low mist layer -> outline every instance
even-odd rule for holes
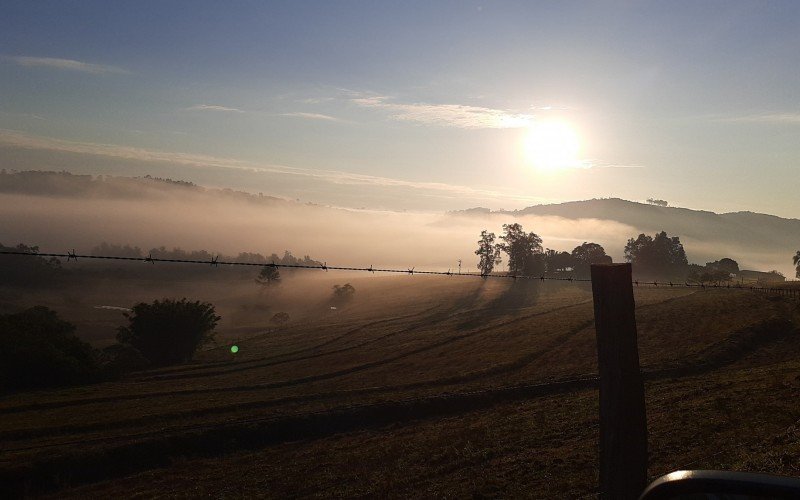
[[[387,266],[425,270],[456,270],[460,259],[464,271],[475,271],[478,258],[474,254],[479,233],[483,228],[500,234],[503,223],[520,222],[526,230],[540,234],[545,248],[568,251],[585,241],[600,243],[616,261],[621,261],[625,242],[639,233],[664,229],[682,239],[690,262],[703,263],[725,257],[734,258],[744,268],[767,270],[776,269],[792,277],[791,257],[794,251],[785,234],[771,239],[764,234],[758,246],[747,234],[727,234],[736,229],[741,233],[741,224],[726,232],[706,230],[696,214],[709,214],[684,210],[681,215],[698,223],[689,236],[668,228],[650,228],[651,224],[630,223],[596,218],[597,212],[559,214],[555,209],[545,214],[525,212],[427,214],[349,210],[295,202],[226,190],[206,189],[185,183],[152,179],[110,178],[101,179],[57,174],[34,175],[35,182],[5,182],[18,174],[5,174],[0,190],[0,243],[11,245],[18,243],[38,245],[42,252],[89,251],[101,242],[128,244],[145,249],[163,246],[205,251],[233,256],[246,251],[267,255],[288,250],[297,256],[307,255],[331,265],[352,266]],[[705,232],[709,238],[699,238]]]

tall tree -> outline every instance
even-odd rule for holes
[[[544,270],[544,264],[542,243],[542,239],[534,232],[526,233],[518,222],[513,224],[504,224],[503,229],[504,233],[500,238],[503,242],[498,244],[497,247],[508,255],[508,263],[509,273],[516,274],[532,275],[539,274]]]
[[[798,250],[793,258],[793,262],[796,268],[796,277],[800,279],[800,250]]]
[[[492,271],[495,265],[498,265],[501,261],[500,254],[500,250],[495,244],[495,234],[491,233],[484,229],[481,233],[480,239],[478,242],[478,248],[474,253],[480,257],[478,268],[483,276],[489,275]]]
[[[575,262],[574,270],[576,275],[580,278],[588,278],[590,275],[590,266],[593,264],[608,264],[612,263],[612,258],[607,255],[603,247],[596,243],[585,242],[572,250],[572,256]]]
[[[636,239],[629,239],[624,251],[625,259],[633,264],[634,273],[641,276],[665,278],[684,278],[688,270],[688,262],[685,251],[678,237],[670,237],[663,231],[651,237],[641,233]]]

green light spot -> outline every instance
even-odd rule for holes
[[[239,351],[239,347],[237,345],[233,345],[232,347],[231,345],[230,351],[235,354],[236,353]]]

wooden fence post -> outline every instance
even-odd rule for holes
[[[591,272],[600,383],[600,497],[607,499],[637,499],[647,485],[647,432],[643,382],[639,362],[632,281],[631,264],[591,265]]]

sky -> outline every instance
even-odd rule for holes
[[[672,205],[723,212],[748,210],[790,217],[800,214],[797,167],[800,151],[800,3],[792,1],[550,2],[457,1],[183,2],[5,1],[0,16],[0,167],[8,169],[44,169],[96,174],[164,176],[335,206],[421,212],[482,207],[512,209],[536,204],[605,197],[665,199]]]

